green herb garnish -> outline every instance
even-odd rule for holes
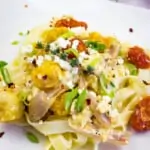
[[[43,49],[44,48],[44,44],[43,46],[42,42],[38,41],[36,44],[35,48],[39,49]]]
[[[80,56],[79,55],[78,51],[75,49],[71,48],[64,51],[69,54],[70,53],[71,53],[76,57]]]
[[[39,143],[39,139],[32,133],[31,132],[27,132],[26,135],[27,138],[30,142],[35,143]]]
[[[4,81],[6,84],[10,84],[11,82],[10,76],[7,68],[2,67],[1,69],[0,67],[0,71]]]
[[[104,51],[106,48],[107,47],[103,44],[99,42],[92,41],[88,41],[85,43],[87,47],[94,49],[92,50],[97,50],[99,52],[104,52]]]
[[[64,39],[67,39],[75,35],[72,31],[69,31],[65,33],[60,37],[66,38]]]
[[[75,109],[77,112],[81,112],[83,110],[85,102],[87,97],[87,93],[85,89],[84,89],[77,99],[76,106],[75,104]]]
[[[70,64],[73,68],[74,67],[79,65],[79,62],[77,58],[74,58],[70,60]]]
[[[125,66],[129,69],[130,75],[132,75],[137,76],[138,74],[138,68],[136,68],[136,66],[130,63],[125,63]]]
[[[60,53],[60,49],[58,47],[57,49],[50,52],[54,55],[56,55]]]
[[[6,84],[10,84],[11,82],[10,76],[7,68],[4,67],[8,64],[8,63],[4,61],[0,61],[0,72],[3,78],[3,79]]]
[[[88,65],[87,68],[87,73],[91,73],[95,70],[94,69],[92,66]]]
[[[10,44],[14,45],[18,45],[19,43],[19,41],[14,41]]]
[[[67,54],[65,53],[61,53],[60,56],[61,59],[66,60],[67,58]]]
[[[23,36],[24,35],[23,32],[19,32],[19,36]]]
[[[4,61],[0,61],[0,68],[5,67],[8,63]]]
[[[51,50],[50,49],[50,45],[48,44],[46,44],[45,49],[47,51]]]
[[[115,96],[114,95],[115,86],[113,82],[109,81],[103,73],[102,73],[99,78],[101,90],[101,94],[105,95],[109,95],[111,97]]]
[[[69,111],[72,103],[74,99],[78,94],[78,89],[76,88],[74,89],[70,92],[66,93],[65,98],[65,110],[68,111]]]

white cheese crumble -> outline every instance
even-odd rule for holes
[[[118,58],[117,61],[119,65],[122,65],[124,63],[124,59],[120,58]]]
[[[116,109],[111,110],[109,112],[109,116],[113,119],[117,118],[119,114],[118,110]]]
[[[64,48],[66,48],[69,44],[70,46],[70,41],[69,40],[65,40],[65,39],[60,37],[60,38],[57,39],[56,43],[57,43],[59,47]]]
[[[107,96],[103,96],[102,99],[101,103],[100,101],[96,109],[100,111],[101,113],[105,113],[111,110],[111,105],[108,103],[112,100]]]
[[[66,71],[65,74],[61,80],[62,83],[68,87],[72,89],[74,86],[72,75],[69,71]]]
[[[79,40],[74,40],[72,44],[72,48],[74,49],[78,49],[77,48],[79,44]]]
[[[79,55],[78,59],[80,64],[82,64],[82,63],[84,59],[88,59],[89,57],[89,55],[84,52],[81,52]]]
[[[54,61],[58,63],[63,69],[67,70],[71,70],[72,68],[70,64],[68,64],[70,63],[61,59],[57,56],[54,56]]]
[[[27,58],[27,62],[32,63],[35,58],[36,61],[36,56],[31,56],[33,57],[29,57]]]
[[[39,66],[41,66],[44,60],[44,57],[42,56],[38,56],[36,60],[36,64]]]
[[[97,51],[90,48],[88,48],[88,52],[90,55],[95,54],[99,53]]]
[[[74,75],[78,75],[78,73],[79,69],[77,67],[73,67],[75,68],[72,68],[72,74]]]

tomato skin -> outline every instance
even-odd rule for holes
[[[71,44],[72,47],[73,43],[73,42],[77,40],[79,43],[77,47],[77,50],[80,52],[86,51],[86,49],[87,49],[85,44],[81,39],[77,38],[74,38],[70,40]]]
[[[139,132],[144,131],[150,130],[150,96],[148,96],[144,98],[143,99],[137,106],[135,110],[130,119],[130,124],[131,126],[134,130]]]
[[[128,60],[129,61],[137,67],[137,68],[144,69],[150,68],[150,57],[145,53],[143,49],[137,46],[135,46],[129,49],[127,58]]]
[[[88,28],[87,24],[84,22],[75,20],[71,18],[69,19],[63,19],[59,20],[55,23],[55,27],[66,27],[70,28],[77,27],[84,27],[86,30]]]

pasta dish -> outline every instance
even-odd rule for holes
[[[53,18],[49,24],[36,27],[29,31],[25,36],[24,40],[19,43],[19,52],[15,59],[9,64],[3,60],[0,61],[0,122],[8,123],[13,122],[21,123],[24,122],[48,138],[48,143],[47,150],[72,150],[87,149],[86,146],[93,148],[96,142],[107,142],[122,145],[128,144],[130,135],[133,133],[131,128],[138,132],[150,130],[150,98],[149,94],[150,74],[150,56],[149,51],[144,49],[139,46],[133,46],[128,44],[124,44],[114,37],[104,36],[96,31],[90,31],[86,22],[76,20],[72,17],[68,16],[64,16],[60,18]]]

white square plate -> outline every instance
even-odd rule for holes
[[[100,31],[102,34],[113,35],[122,41],[129,42],[133,44],[140,45],[147,48],[150,48],[150,11],[144,9],[126,6],[121,4],[117,4],[103,0],[53,0],[55,1],[46,0],[0,0],[0,59],[10,60],[16,55],[17,48],[12,46],[10,43],[13,40],[17,40],[19,31],[25,31],[33,27],[42,23],[48,22],[53,16],[60,16],[66,14],[72,15],[77,19],[86,21],[89,25],[89,28]],[[42,141],[41,144],[33,144],[28,141],[25,136],[23,128],[10,125],[9,126],[1,125],[0,131],[6,131],[5,135],[0,140],[0,150],[44,150],[43,146],[44,144]],[[128,146],[120,147],[116,147],[105,144],[100,144],[100,150],[149,150],[150,133],[145,133],[147,134],[133,135]],[[129,28],[133,28],[133,33],[129,33]],[[25,8],[26,3],[29,7]]]

